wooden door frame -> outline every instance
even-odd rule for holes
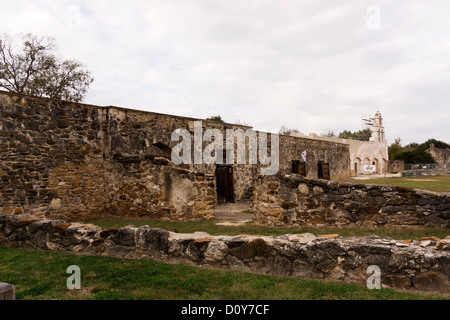
[[[331,180],[331,176],[329,163],[324,161],[318,161],[318,179],[320,179]],[[325,166],[327,168],[326,173],[324,170]]]

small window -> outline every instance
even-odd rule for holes
[[[302,161],[298,160],[293,160],[292,163],[292,173],[297,174],[299,174],[303,176],[306,176],[306,163]]]

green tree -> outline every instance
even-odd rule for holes
[[[338,138],[345,139],[357,140],[364,141],[369,141],[372,134],[371,130],[369,129],[363,129],[365,130],[354,131],[354,132],[347,130],[342,131],[339,135]]]
[[[436,163],[435,159],[426,151],[432,143],[440,147],[445,148],[450,145],[442,141],[439,141],[434,139],[430,139],[425,142],[420,144],[413,142],[403,147],[401,145],[401,139],[397,138],[394,143],[389,146],[388,150],[389,154],[389,158],[393,160],[403,160],[407,164],[425,164]]]
[[[415,149],[411,151],[404,151],[397,155],[395,159],[396,160],[402,160],[405,162],[403,163],[412,164],[425,164],[436,163],[436,162],[432,156],[428,153],[417,149]]]
[[[79,102],[83,100],[91,83],[93,82],[93,78],[90,73],[83,64],[74,59],[63,60],[55,54],[56,47],[55,40],[50,37],[41,37],[28,33],[19,35],[14,39],[8,35],[0,35],[0,88],[6,89],[7,91],[35,96],[67,100],[75,102]],[[16,43],[20,40],[20,46]]]
[[[220,117],[222,116],[218,115],[216,116],[212,116],[208,118],[205,119],[208,120],[220,122],[224,123],[224,120]]]
[[[394,143],[393,143],[388,147],[388,151],[389,159],[393,160],[397,160],[397,156],[404,151],[401,145],[401,138],[396,138]]]
[[[441,148],[445,149],[446,148],[450,148],[450,145],[442,141],[434,139],[430,139],[416,147],[424,151],[430,148],[432,143],[437,148]]]

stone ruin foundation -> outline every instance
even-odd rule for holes
[[[202,267],[232,270],[282,276],[354,283],[365,285],[370,275],[367,272],[368,267],[375,265],[381,269],[381,287],[450,293],[450,237],[443,239],[432,238],[421,241],[401,241],[376,236],[362,237],[342,237],[331,235],[317,237],[312,234],[288,234],[274,237],[242,235],[236,236],[211,236],[206,233],[181,234],[147,226],[137,227],[132,226],[116,229],[104,229],[94,225],[79,223],[68,223],[63,220],[40,218],[24,215],[0,215],[0,246],[74,252],[79,254],[105,256],[134,259],[153,259],[170,263],[179,263]]]

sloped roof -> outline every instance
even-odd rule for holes
[[[430,148],[425,151],[429,151],[428,152],[432,149],[433,149],[438,152],[442,154],[444,154],[450,157],[450,149],[446,148],[448,149],[441,148],[437,148],[433,146],[433,147]]]

